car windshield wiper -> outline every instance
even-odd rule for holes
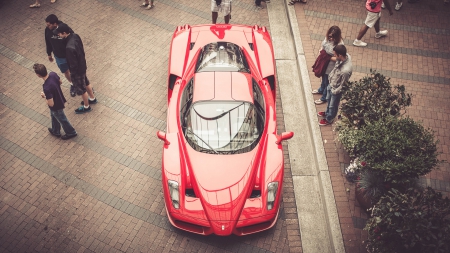
[[[197,116],[198,116],[203,119],[208,120],[216,120],[220,118],[237,108],[245,104],[244,102],[240,104],[231,109],[224,112],[216,116],[209,118],[210,117],[205,117],[199,114],[195,108],[193,108],[193,109]]]
[[[215,153],[218,154],[220,154],[214,149],[207,143],[201,138],[188,128],[186,127],[185,129],[194,135],[205,144]]]

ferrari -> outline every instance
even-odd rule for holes
[[[203,235],[214,234],[224,236],[234,234],[239,236],[255,233],[269,229],[276,224],[282,199],[284,164],[282,141],[292,138],[294,133],[289,131],[277,135],[276,94],[277,81],[272,43],[266,27],[218,24],[214,25],[178,26],[173,35],[170,49],[168,75],[168,85],[167,124],[165,132],[158,131],[157,136],[163,143],[162,174],[162,184],[167,215],[170,222],[176,228]]]

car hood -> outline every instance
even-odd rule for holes
[[[255,158],[259,145],[258,145],[251,151],[243,154],[223,155],[218,155],[202,153],[190,149],[193,153],[190,157],[191,178],[198,187],[198,193],[203,205],[206,214],[211,222],[229,221],[237,221],[247,198],[249,192],[253,185],[253,180],[255,173]]]

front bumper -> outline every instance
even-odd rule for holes
[[[180,212],[171,212],[166,208],[168,219],[173,226],[179,229],[198,234],[205,235],[215,234],[221,236],[227,236],[233,234],[240,236],[242,236],[260,232],[272,228],[276,223],[279,211],[279,204],[277,208],[261,216],[262,211],[254,208],[244,208],[244,209],[238,221],[208,221],[204,215],[204,219],[187,215]]]

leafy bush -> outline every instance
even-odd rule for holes
[[[343,125],[353,128],[360,128],[367,124],[375,122],[388,116],[398,117],[405,108],[411,105],[411,94],[406,94],[404,85],[392,87],[388,78],[381,74],[371,70],[371,74],[358,81],[345,83],[342,88],[341,119]]]
[[[395,184],[402,184],[410,182],[410,179],[417,178],[430,172],[439,162],[437,148],[438,141],[434,139],[434,132],[430,129],[426,129],[419,123],[407,117],[399,119],[389,117],[382,120],[380,120],[367,125],[362,129],[354,132],[351,140],[354,144],[353,153],[356,157],[363,157],[372,170],[383,173],[385,181]]]
[[[393,189],[384,196],[379,201],[372,210],[372,217],[368,221],[365,228],[368,232],[367,248],[368,252],[377,253],[414,253],[437,252],[450,252],[450,200],[447,198],[443,199],[441,193],[437,192],[430,188],[423,190],[418,190],[410,189],[406,193],[402,193],[397,190]]]

